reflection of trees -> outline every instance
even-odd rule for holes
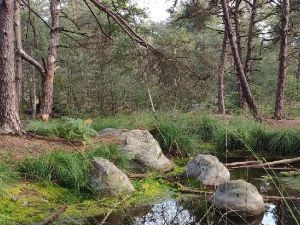
[[[192,215],[191,215],[189,211],[183,208],[178,202],[171,200],[163,203],[154,205],[150,212],[144,216],[140,218],[137,218],[135,224],[138,225],[186,225],[193,224],[195,219],[196,218]]]

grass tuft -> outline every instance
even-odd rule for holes
[[[73,188],[79,191],[82,188],[87,184],[88,180],[87,176],[87,172],[89,167],[89,162],[81,154],[77,153],[70,153],[62,151],[56,151],[49,154],[43,155],[37,159],[33,158],[29,158],[25,160],[18,166],[18,170],[27,178],[44,181],[50,181],[58,184],[62,186]]]

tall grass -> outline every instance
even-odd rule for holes
[[[18,165],[18,170],[27,178],[36,180],[49,181],[56,183],[60,185],[72,188],[79,190],[87,184],[88,180],[87,174],[89,167],[89,162],[79,153],[70,153],[63,151],[56,151],[49,154],[42,155],[38,159],[34,158],[28,158]]]
[[[79,191],[85,189],[89,189],[89,174],[91,167],[91,162],[93,157],[101,157],[110,161],[116,165],[121,169],[130,170],[132,167],[133,163],[123,152],[118,150],[117,146],[112,144],[103,144],[84,153],[74,152],[66,152],[61,150],[42,155],[37,158],[28,158],[18,164],[18,171],[27,179],[45,181],[53,182],[59,185]]]
[[[8,165],[3,163],[0,163],[0,196],[2,192],[3,193],[5,187],[15,181],[19,178],[19,174],[12,168]]]
[[[101,157],[108,160],[113,163],[119,168],[125,170],[131,170],[133,162],[132,161],[124,152],[119,150],[117,145],[113,144],[103,144],[99,146],[98,146],[87,152],[84,154],[88,157],[87,158],[91,159],[94,157]]]

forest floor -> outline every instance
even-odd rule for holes
[[[102,137],[97,137],[91,138],[88,142],[74,141],[70,141],[60,138],[37,137],[27,135],[22,137],[6,135],[0,135],[0,161],[12,163],[16,162],[28,157],[37,157],[44,153],[52,152],[57,150],[61,150],[73,152],[83,152],[92,148],[98,144],[105,143],[115,143],[118,141],[108,136]]]
[[[4,161],[12,163],[16,162],[28,157],[37,157],[44,153],[46,153],[58,150],[62,150],[76,152],[83,152],[101,143],[114,143],[117,141],[108,136],[104,137],[93,137],[90,141],[86,142],[80,142],[68,141],[64,139],[60,138],[50,138],[46,137],[25,135],[26,136],[21,137],[5,135],[0,136],[0,161]],[[264,122],[269,128],[274,129],[300,128],[300,119],[289,119],[278,121],[271,119],[266,119]],[[226,117],[222,117],[223,120],[229,119]]]

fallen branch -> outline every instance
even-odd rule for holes
[[[294,197],[290,196],[292,197],[278,196],[263,196],[263,199],[266,201],[274,201],[285,200],[300,201],[300,197]]]
[[[244,165],[242,163],[244,162],[240,162],[240,165],[242,166],[235,166],[235,168],[259,168],[270,167],[276,165],[290,164],[295,163],[300,161],[300,157],[296,157],[296,158],[289,159],[285,159],[271,162],[261,163],[259,161],[255,161],[260,163],[251,164],[247,165],[248,164]],[[238,164],[237,162],[236,164]]]
[[[42,222],[38,225],[46,225],[50,224],[54,221],[59,217],[61,213],[65,212],[67,208],[67,207],[66,203],[65,205],[61,206],[59,209],[54,212]]]
[[[248,165],[251,164],[249,165],[258,164],[262,162],[260,161],[245,161],[243,162],[237,162],[223,164],[228,168],[235,167],[246,165]]]

